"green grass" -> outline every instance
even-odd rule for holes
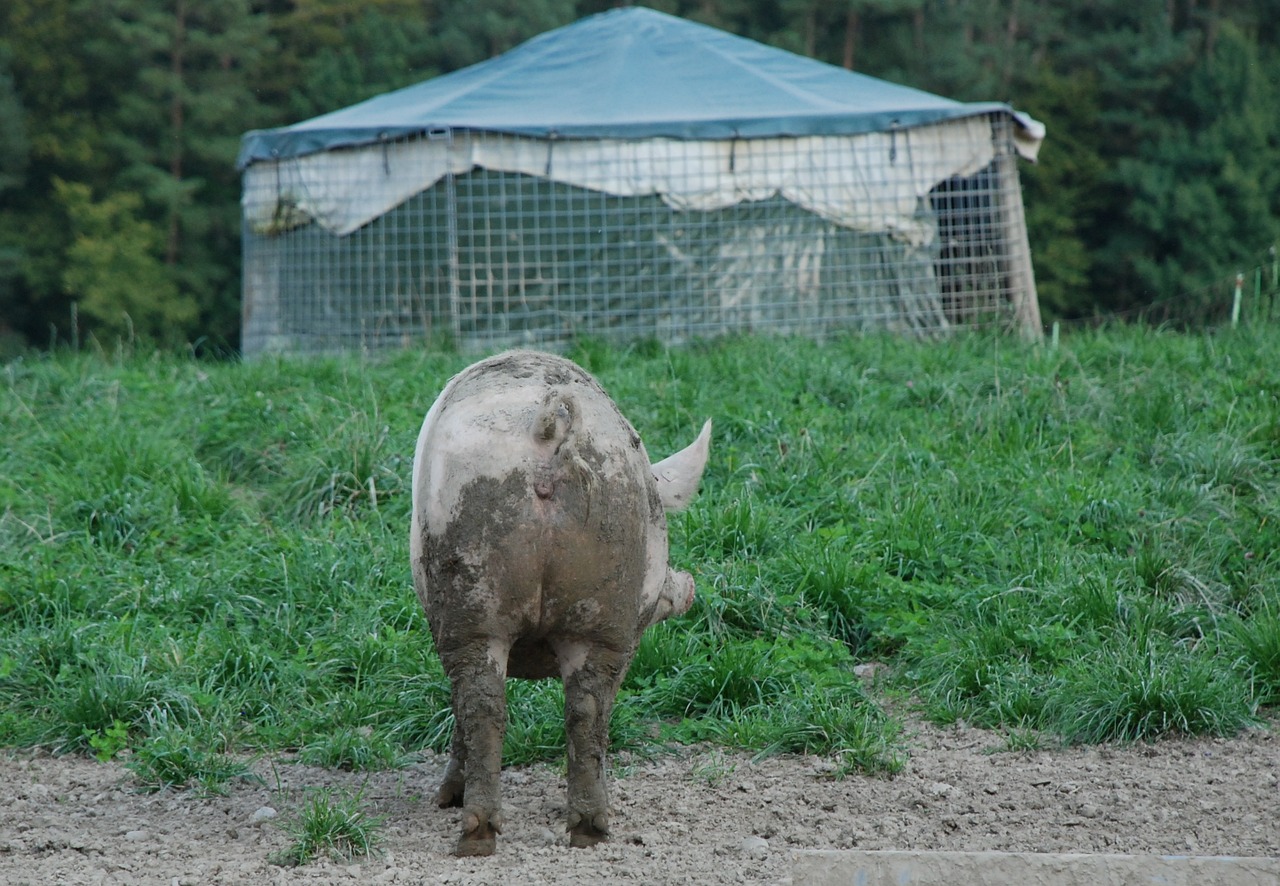
[[[1169,734],[1231,735],[1280,704],[1280,364],[1280,330],[1195,334],[1122,328],[1068,336],[1057,350],[978,336],[931,343],[876,336],[824,342],[744,338],[682,348],[581,346],[577,350],[637,427],[655,459],[689,442],[706,416],[716,420],[711,462],[694,506],[671,519],[673,562],[695,574],[699,591],[693,610],[646,633],[611,725],[614,747],[644,751],[666,742],[709,741],[759,751],[829,754],[840,771],[893,772],[902,765],[901,726],[852,673],[860,661],[891,665],[886,691],[940,722],[959,720],[1002,731],[1014,748],[1059,741],[1154,740]],[[409,474],[418,425],[442,384],[469,360],[454,354],[413,352],[374,358],[264,359],[249,363],[200,363],[181,355],[65,353],[10,362],[0,376],[0,741],[129,759],[144,787],[186,783],[215,791],[240,774],[225,762],[237,755],[297,753],[308,762],[354,770],[393,767],[421,749],[447,750],[452,728],[448,687],[410,583],[407,546]],[[562,692],[556,683],[511,684],[507,761],[552,759],[563,753]]]
[[[175,724],[161,713],[149,723],[144,738],[134,747],[126,766],[133,772],[142,789],[155,791],[167,788],[195,787],[207,794],[226,794],[231,781],[237,779],[256,779],[248,764],[231,753],[232,741],[224,734],[203,724],[186,726]]]
[[[282,822],[282,826],[292,838],[290,845],[273,856],[271,862],[283,866],[303,865],[321,855],[327,855],[338,861],[347,861],[374,853],[380,841],[383,817],[371,814],[362,794],[324,789],[310,792],[298,809]]]

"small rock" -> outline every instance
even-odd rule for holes
[[[767,856],[769,852],[769,844],[767,840],[758,836],[752,835],[743,839],[741,846],[743,853],[752,858],[763,858]]]
[[[275,809],[269,806],[263,806],[254,811],[251,815],[249,820],[251,824],[258,824],[275,818],[279,815]]]
[[[929,789],[929,793],[935,797],[944,797],[953,792],[954,788],[952,785],[942,782],[934,782]]]
[[[554,832],[549,828],[543,827],[537,833],[537,841],[547,845],[552,845],[557,842],[557,838]]]
[[[856,677],[865,681],[869,681],[874,680],[882,675],[887,673],[889,669],[887,665],[879,662],[873,662],[854,665],[853,672]]]
[[[131,842],[139,842],[145,840],[147,836],[146,832],[142,830],[130,830],[124,834],[124,840]]]

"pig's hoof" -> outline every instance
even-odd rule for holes
[[[462,820],[463,830],[455,849],[455,856],[462,857],[492,856],[496,849],[496,835],[501,832],[501,813],[497,812],[485,818],[473,811],[464,811]]]
[[[574,848],[588,848],[607,841],[609,837],[606,832],[598,832],[593,829],[588,832],[571,832],[570,837],[570,846]]]
[[[571,816],[571,821],[569,826],[570,842],[571,847],[578,848],[587,848],[608,840],[609,836],[607,816],[598,815],[593,818],[582,816]]]
[[[464,802],[464,792],[461,786],[454,786],[447,782],[441,785],[437,793],[437,803],[439,808],[452,808],[461,807]]]
[[[496,852],[496,835],[494,830],[486,825],[472,832],[464,833],[458,840],[454,853],[458,857],[470,857],[491,856]]]

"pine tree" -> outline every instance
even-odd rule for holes
[[[1265,64],[1255,44],[1232,22],[1218,22],[1213,29],[1212,46],[1170,93],[1170,112],[1159,122],[1158,137],[1144,142],[1132,157],[1122,159],[1116,171],[1126,193],[1124,253],[1115,257],[1125,268],[1137,291],[1157,296],[1190,291],[1227,276],[1249,263],[1280,235],[1280,171],[1273,159],[1280,154],[1280,91],[1275,87],[1280,70],[1274,58]]]
[[[66,290],[74,294],[88,329],[102,340],[127,339],[137,336],[175,346],[189,340],[199,313],[193,296],[178,289],[173,275],[159,257],[163,234],[140,215],[142,201],[135,193],[117,192],[101,200],[94,200],[88,185],[55,181],[55,194],[65,209],[73,238],[66,255],[63,274]]]
[[[30,154],[30,146],[20,99],[17,93],[11,72],[10,53],[6,45],[0,43],[0,193],[21,187],[24,181]]]
[[[504,53],[520,43],[545,31],[571,23],[579,17],[573,0],[441,0],[438,17],[439,68],[443,71],[451,71]]]
[[[71,313],[62,283],[63,259],[70,242],[66,220],[52,192],[52,179],[97,180],[108,174],[110,164],[98,149],[100,122],[97,111],[107,91],[105,78],[96,77],[95,62],[82,48],[93,35],[94,25],[81,12],[82,0],[8,0],[0,5],[0,29],[13,80],[20,126],[28,146],[22,179],[12,183],[0,204],[0,312],[8,325],[30,342],[48,343],[51,329],[66,331]]]
[[[8,192],[18,191],[23,186],[30,157],[30,148],[22,107],[10,71],[10,56],[7,46],[0,42],[0,198],[8,199]],[[4,359],[10,349],[21,345],[21,337],[13,328],[8,318],[13,317],[17,306],[13,302],[14,285],[19,276],[24,253],[22,231],[14,225],[15,220],[11,214],[4,213],[0,215],[0,359]]]
[[[340,44],[319,50],[301,66],[299,86],[292,93],[289,104],[292,119],[299,120],[347,106],[371,97],[427,79],[441,72],[436,66],[437,50],[427,20],[394,19],[377,9],[363,9],[343,31],[344,38]]]
[[[116,46],[116,99],[107,116],[108,148],[116,161],[116,173],[102,193],[107,204],[113,194],[136,192],[142,198],[141,215],[160,232],[159,255],[182,299],[191,298],[200,306],[199,322],[175,331],[194,338],[198,333],[229,344],[238,333],[238,270],[239,222],[237,200],[239,181],[233,165],[241,134],[260,118],[250,79],[269,45],[264,17],[250,13],[248,0],[228,0],[215,4],[183,0],[110,0],[98,7],[104,11],[102,39]],[[178,323],[187,312],[157,308],[158,313]],[[167,290],[156,288],[155,299]]]
[[[1096,83],[1090,76],[1062,77],[1042,70],[1035,85],[1033,110],[1036,117],[1046,125],[1048,135],[1036,164],[1022,164],[1021,175],[1026,216],[1041,311],[1048,318],[1079,317],[1093,314],[1099,297],[1112,295],[1094,288],[1090,277],[1094,260],[1087,242],[1087,233],[1100,223],[1104,207],[1105,182],[1108,174],[1104,137],[1095,124],[1099,113]]]

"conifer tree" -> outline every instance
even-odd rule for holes
[[[1234,23],[1220,21],[1203,39],[1212,46],[1171,89],[1167,113],[1156,123],[1155,137],[1145,140],[1132,157],[1120,159],[1117,171],[1126,193],[1124,253],[1113,257],[1130,276],[1135,294],[1156,296],[1196,290],[1204,284],[1228,276],[1254,260],[1280,233],[1280,169],[1274,159],[1280,155],[1280,137],[1275,64],[1265,65],[1256,47]]]

